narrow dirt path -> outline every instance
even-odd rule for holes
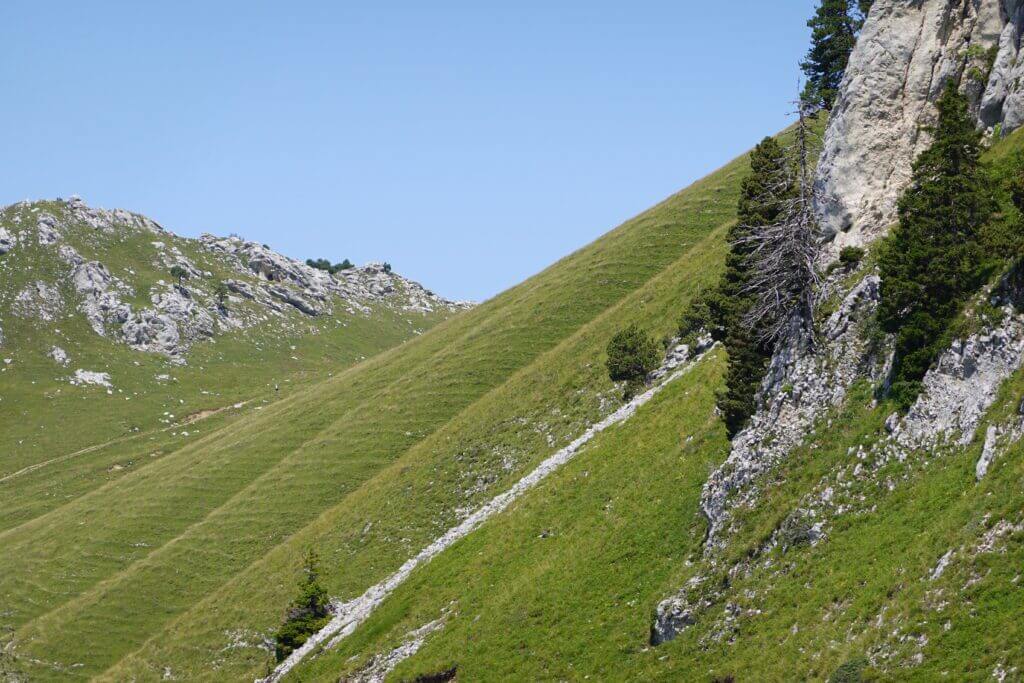
[[[180,422],[170,426],[120,437],[84,448],[74,452],[55,457],[45,461],[28,466],[4,476],[0,477],[0,484],[54,464],[56,464],[100,450],[116,444],[137,439],[194,424],[230,409],[240,409],[250,402],[249,400],[216,409],[204,410],[189,416]]]

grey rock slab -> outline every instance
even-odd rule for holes
[[[931,142],[925,128],[936,119],[935,103],[948,80],[953,80],[967,94],[979,116],[979,125],[1001,123],[1006,131],[1018,126],[1024,113],[1024,101],[1015,95],[1016,79],[1008,65],[1015,62],[1020,14],[1017,0],[919,0],[876,0],[853,53],[826,131],[817,180],[822,227],[831,244],[833,258],[843,246],[863,246],[882,234],[896,218],[896,199],[909,182],[913,160]],[[972,76],[985,68],[986,51],[1004,45],[989,83],[978,83]]]

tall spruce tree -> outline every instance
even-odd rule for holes
[[[880,259],[882,281],[879,320],[887,330],[896,333],[896,351],[891,394],[902,407],[908,407],[920,392],[922,379],[940,351],[943,335],[965,301],[980,284],[981,251],[978,234],[995,209],[991,181],[981,163],[981,135],[969,113],[967,100],[950,81],[938,103],[938,123],[932,131],[934,142],[914,163],[912,182],[900,199],[898,207],[899,223]]]
[[[801,99],[809,105],[831,109],[835,100],[852,51],[856,42],[856,36],[862,22],[855,14],[850,0],[822,0],[813,18],[808,21],[808,27],[812,29],[811,47],[800,67],[808,79]],[[857,7],[863,12],[870,7],[871,2],[861,2]]]
[[[772,351],[772,345],[757,326],[749,324],[746,318],[755,298],[749,288],[752,250],[751,233],[761,227],[776,223],[794,190],[785,152],[774,138],[767,137],[750,153],[751,173],[743,182],[738,207],[738,221],[728,235],[730,249],[716,299],[717,326],[724,331],[724,341],[729,357],[726,387],[718,402],[730,437],[736,434],[745,424],[754,410],[756,393]]]

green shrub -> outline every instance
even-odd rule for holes
[[[170,270],[170,275],[174,278],[180,282],[188,278],[189,274],[187,270],[183,267],[179,265],[174,265]]]
[[[874,677],[865,676],[870,663],[864,658],[857,658],[848,661],[837,668],[829,678],[827,683],[865,683]]]
[[[223,281],[219,281],[215,287],[214,293],[220,306],[224,306],[226,303],[230,294],[229,288]]]
[[[278,662],[284,660],[330,621],[330,605],[326,590],[319,584],[319,559],[315,551],[310,548],[304,561],[298,595],[287,612],[284,624],[280,627],[275,636],[275,654]]]
[[[680,318],[678,332],[682,343],[693,345],[700,333],[705,330],[717,341],[722,341],[724,337],[724,329],[720,323],[722,306],[722,295],[716,290],[700,293],[692,302]]]
[[[333,275],[341,271],[353,268],[354,266],[348,259],[344,259],[341,263],[332,264],[328,259],[306,259],[306,265],[329,273]]]
[[[915,402],[922,390],[923,386],[922,381],[912,380],[901,380],[893,382],[889,391],[889,397],[893,400],[897,407],[902,412],[906,412]]]
[[[779,528],[779,541],[783,551],[803,546],[810,545],[814,538],[814,533],[813,526],[807,518],[799,514],[794,514],[786,518]]]
[[[614,381],[627,381],[626,396],[632,396],[644,383],[648,374],[658,367],[660,356],[657,342],[645,331],[634,324],[622,330],[612,337],[607,348],[608,357],[606,363],[610,378]]]
[[[848,246],[841,250],[839,256],[839,262],[845,266],[855,265],[861,262],[865,255],[865,250],[861,248],[852,246]]]

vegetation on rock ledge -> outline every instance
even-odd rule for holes
[[[896,347],[891,394],[901,407],[908,408],[920,392],[921,381],[941,350],[946,330],[968,298],[981,283],[982,252],[978,234],[996,209],[990,179],[981,165],[981,135],[976,129],[969,113],[967,99],[950,82],[938,104],[939,118],[932,145],[915,162],[912,183],[899,202],[899,223],[880,257],[882,291],[879,318],[885,330],[896,334]]]

